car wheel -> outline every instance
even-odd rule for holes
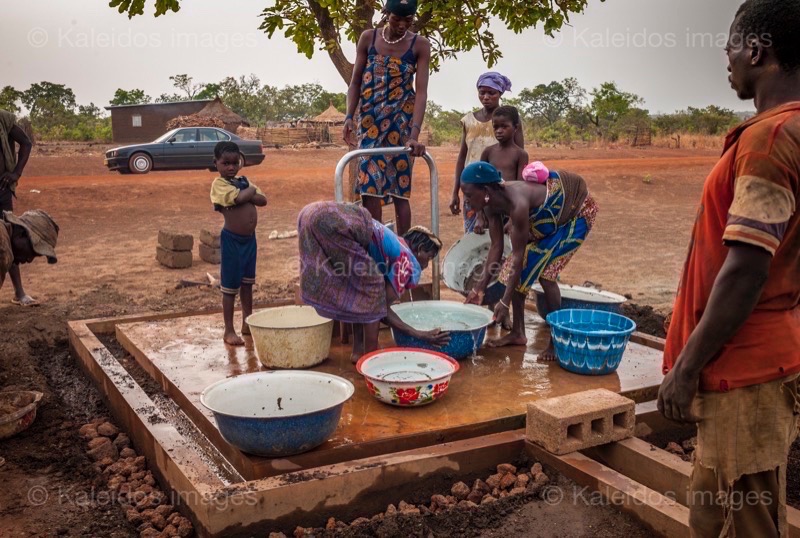
[[[129,170],[135,174],[145,174],[152,170],[152,160],[150,156],[145,153],[134,153],[129,160]]]
[[[240,154],[240,158],[239,163],[240,168],[242,168],[246,166],[246,161],[244,156],[241,152]]]

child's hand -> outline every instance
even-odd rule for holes
[[[461,210],[460,198],[458,194],[454,194],[451,200],[450,206],[449,207],[451,211],[452,215],[459,215]]]

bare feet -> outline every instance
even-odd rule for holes
[[[242,335],[246,335],[249,336],[251,335],[251,331],[249,325],[245,323],[243,323],[241,330]]]
[[[488,341],[486,346],[494,348],[508,346],[522,346],[527,345],[527,337],[513,333],[510,333],[498,339]]]
[[[232,346],[242,346],[245,344],[244,340],[235,333],[235,331],[228,332],[226,331],[223,338],[225,343]]]
[[[549,362],[556,361],[557,359],[552,341],[551,341],[547,349],[538,356],[537,359],[539,361]]]
[[[351,363],[356,364],[359,360],[361,358],[361,354],[359,353],[353,352],[351,355]]]
[[[39,302],[27,294],[21,297],[15,297],[11,302],[16,305],[21,306],[38,306]]]

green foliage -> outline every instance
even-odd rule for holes
[[[591,100],[586,110],[590,120],[596,127],[600,135],[604,138],[611,134],[618,121],[629,113],[637,105],[643,103],[643,99],[635,94],[623,91],[618,88],[616,82],[605,82],[590,92]]]
[[[39,83],[32,84],[29,89],[22,92],[21,100],[29,112],[29,117],[35,131],[42,131],[58,125],[65,125],[70,124],[75,114],[76,102],[75,96],[72,90],[64,85],[44,81]]]
[[[452,144],[456,144],[460,143],[463,132],[463,128],[461,123],[461,119],[465,114],[465,112],[450,110],[445,111],[441,106],[428,100],[425,123],[431,132],[431,138],[430,143],[433,145]]]
[[[526,116],[533,118],[539,118],[546,121],[548,125],[552,125],[564,118],[571,112],[582,108],[585,97],[585,90],[580,86],[575,78],[567,78],[560,82],[553,81],[546,85],[541,84],[532,89],[524,89],[519,93],[520,109]]]
[[[145,0],[110,0],[109,7],[116,8],[121,13],[127,13],[129,18],[131,18],[136,15],[140,15],[144,13]],[[179,0],[155,0],[155,16],[157,17],[164,14],[168,11],[177,12],[180,8]]]
[[[546,125],[534,131],[531,138],[544,143],[558,145],[570,145],[577,142],[588,141],[590,137],[588,132],[579,128],[563,119],[560,119],[554,123]]]
[[[44,82],[32,84],[28,90],[22,92],[21,100],[29,111],[32,119],[34,119],[54,113],[59,114],[63,112],[72,112],[77,107],[74,93],[71,89],[62,84],[56,84],[45,81]]]
[[[173,86],[186,94],[186,98],[183,100],[191,100],[200,99],[197,96],[200,92],[204,90],[205,84],[198,84],[193,82],[193,77],[191,77],[186,74],[177,74],[168,78],[173,82]]]
[[[704,108],[698,108],[690,107],[686,110],[659,116],[654,119],[654,128],[659,134],[670,135],[678,132],[711,135],[723,135],[740,122],[740,118],[731,110],[714,105],[710,105]]]
[[[237,79],[232,77],[225,78],[220,83],[206,85],[220,87],[217,94],[228,107],[253,125],[262,124],[266,121],[290,122],[313,117],[327,109],[331,103],[341,112],[345,112],[346,98],[345,93],[334,93],[327,91],[318,83],[287,86],[281,89],[268,85],[262,85],[260,79],[252,73],[249,77],[241,76]]]
[[[78,112],[66,117],[62,123],[46,125],[34,126],[37,136],[43,140],[61,140],[85,142],[89,141],[110,142],[112,138],[111,117],[103,117],[103,112],[91,102],[88,106],[78,106]]]
[[[196,94],[195,99],[199,100],[203,100],[214,99],[220,96],[221,89],[221,85],[216,83],[209,83],[204,85],[202,89]]]
[[[178,102],[191,100],[184,95],[179,94],[175,93],[170,94],[166,93],[162,93],[153,101],[156,103],[161,103]]]
[[[17,114],[21,111],[21,110],[18,104],[21,101],[23,93],[10,86],[4,86],[0,91],[0,109]]]
[[[108,103],[113,106],[122,105],[146,104],[151,102],[151,97],[145,94],[143,90],[139,89],[135,89],[127,91],[120,88],[116,90],[113,98]]]
[[[569,21],[570,14],[583,13],[589,0],[469,0],[438,0],[421,2],[417,19],[417,30],[431,40],[432,50],[431,68],[437,70],[443,60],[456,58],[458,53],[478,48],[489,67],[493,66],[503,57],[490,26],[496,20],[516,33],[520,33],[526,29],[541,26],[547,35],[551,35]],[[262,11],[260,28],[271,38],[277,31],[294,42],[299,52],[310,58],[319,50],[327,51],[345,82],[349,83],[352,65],[344,56],[341,46],[341,35],[354,44],[362,31],[372,27],[374,17],[381,8],[382,2],[378,0],[275,0]],[[111,0],[109,5],[131,17],[144,14],[145,0]],[[155,0],[155,15],[159,16],[169,11],[177,12],[180,8],[180,0]]]

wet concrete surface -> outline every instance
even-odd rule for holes
[[[537,356],[546,346],[548,330],[542,319],[530,311],[526,320],[529,345],[497,349],[482,348],[476,356],[461,362],[461,369],[453,378],[446,395],[431,405],[415,408],[399,408],[382,403],[369,394],[363,379],[350,361],[351,348],[334,337],[329,359],[311,370],[334,374],[350,380],[357,388],[354,397],[345,404],[338,429],[329,441],[309,454],[284,460],[269,460],[241,454],[239,469],[247,478],[275,475],[283,472],[427,445],[524,426],[527,403],[539,399],[597,388],[604,388],[629,395],[635,399],[654,393],[661,381],[661,352],[630,342],[618,372],[603,376],[582,376],[565,371],[556,364],[537,361]],[[217,433],[212,413],[200,405],[200,394],[205,387],[227,377],[264,370],[248,337],[247,346],[236,348],[225,345],[222,340],[222,315],[218,314],[118,325],[117,338],[197,424],[202,432]],[[381,331],[381,347],[392,347],[394,343],[388,330]],[[499,336],[499,329],[490,328],[487,338]],[[237,328],[241,322],[237,314]]]

